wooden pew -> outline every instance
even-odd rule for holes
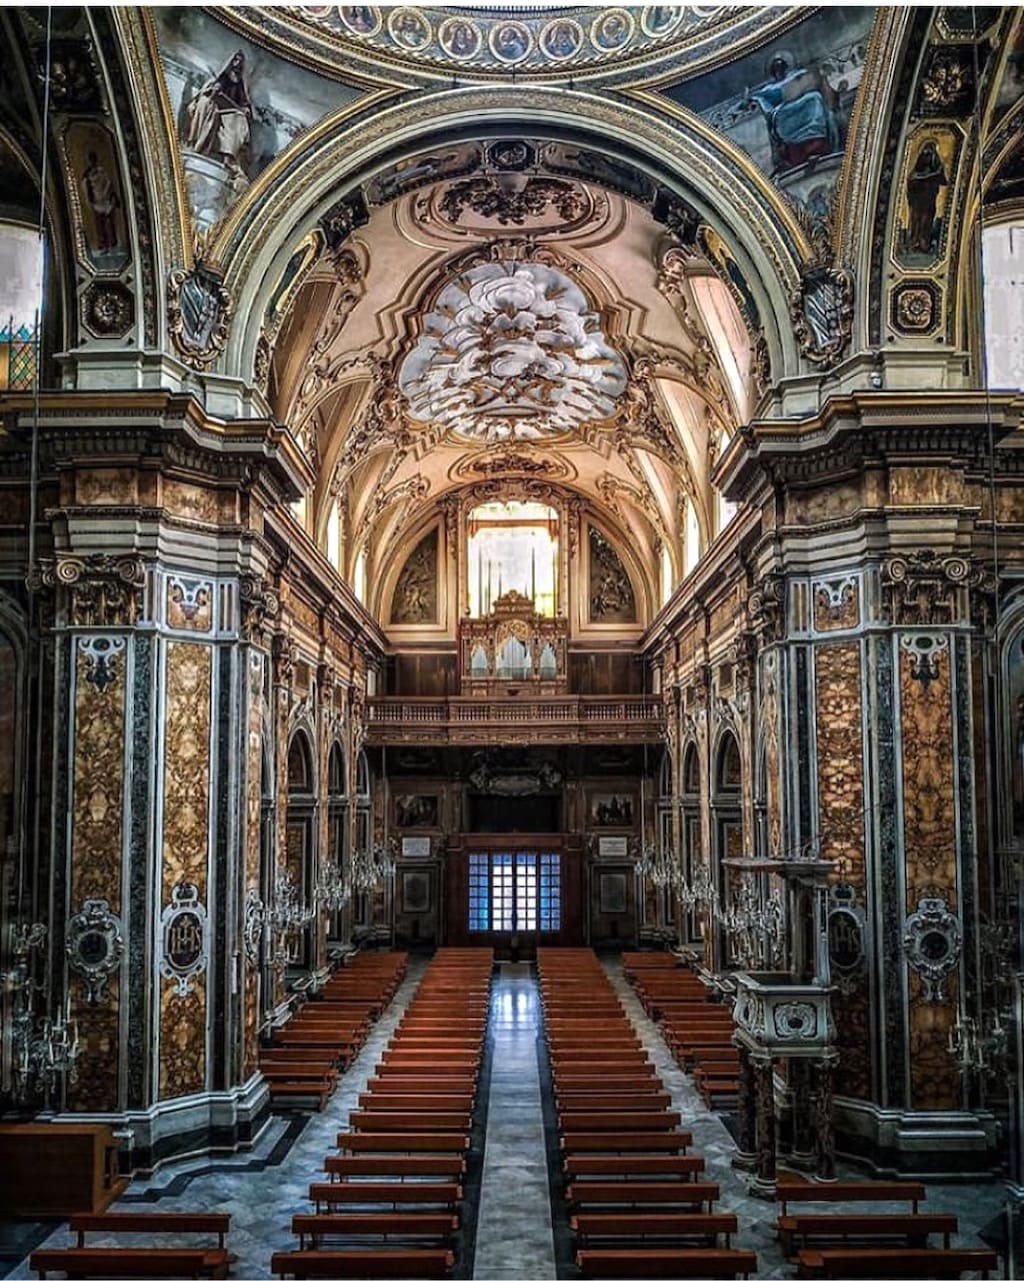
[[[309,1197],[320,1214],[322,1206],[351,1205],[375,1206],[384,1205],[439,1205],[455,1211],[462,1196],[461,1183],[455,1182],[422,1181],[418,1182],[383,1181],[367,1182],[335,1182],[323,1181],[310,1184]]]
[[[635,1090],[627,1091],[614,1091],[603,1093],[558,1090],[556,1092],[556,1107],[559,1113],[564,1109],[598,1111],[619,1111],[627,1108],[631,1111],[665,1111],[671,1103],[671,1096],[665,1091],[640,1092]]]
[[[879,1180],[824,1183],[780,1181],[776,1187],[775,1199],[781,1206],[780,1216],[788,1214],[787,1205],[792,1202],[804,1204],[818,1202],[875,1202],[910,1203],[913,1214],[918,1212],[919,1203],[926,1199],[926,1187],[919,1182],[883,1181]]]
[[[564,1110],[559,1115],[560,1128],[566,1133],[576,1130],[590,1131],[611,1130],[674,1130],[679,1126],[681,1119],[679,1112],[669,1111],[645,1112],[638,1111],[606,1112],[574,1111]]]
[[[29,1266],[44,1278],[48,1272],[63,1271],[73,1276],[100,1276],[143,1277],[147,1276],[226,1277],[233,1257],[226,1248],[225,1237],[230,1227],[230,1215],[169,1212],[138,1213],[115,1212],[98,1215],[84,1214],[70,1216],[69,1228],[77,1235],[77,1247],[43,1249],[32,1253]],[[180,1235],[215,1235],[218,1243],[192,1247],[120,1246],[86,1247],[85,1236],[90,1232],[142,1235],[162,1233]]]
[[[446,1277],[454,1265],[454,1254],[445,1248],[389,1248],[372,1249],[320,1250],[306,1250],[275,1252],[271,1260],[271,1271],[278,1277],[383,1278],[418,1278],[429,1279]]]
[[[728,1213],[689,1214],[685,1213],[621,1214],[584,1212],[570,1217],[570,1226],[581,1245],[589,1241],[647,1239],[693,1237],[716,1243],[721,1236],[727,1249],[730,1245],[732,1235],[738,1231],[737,1215]]]
[[[605,1153],[662,1152],[684,1154],[692,1142],[692,1133],[685,1131],[657,1132],[627,1132],[611,1131],[606,1133],[571,1132],[560,1137],[560,1146],[563,1153]]]
[[[397,1179],[412,1177],[429,1177],[452,1181],[464,1176],[466,1168],[464,1159],[459,1156],[437,1155],[400,1155],[388,1153],[377,1155],[364,1155],[326,1156],[324,1164],[326,1172],[334,1179],[347,1179],[363,1177],[393,1177]]]
[[[349,1113],[349,1124],[351,1129],[362,1131],[422,1131],[429,1119],[429,1128],[434,1130],[468,1132],[472,1123],[471,1110],[465,1110],[458,1112],[432,1112],[425,1114],[421,1112],[355,1111]]]
[[[604,1178],[645,1176],[653,1178],[667,1178],[676,1177],[690,1179],[705,1171],[705,1159],[701,1156],[682,1156],[661,1154],[628,1155],[592,1154],[566,1156],[563,1163],[564,1173],[569,1180],[590,1177]]]
[[[780,1242],[787,1256],[791,1256],[801,1248],[826,1239],[858,1237],[862,1238],[895,1237],[911,1248],[927,1248],[929,1235],[942,1234],[944,1248],[950,1248],[950,1238],[958,1229],[957,1217],[950,1214],[912,1213],[907,1215],[889,1214],[819,1214],[781,1215],[777,1222]]]
[[[998,1257],[994,1251],[986,1249],[921,1249],[877,1248],[873,1249],[825,1249],[800,1251],[797,1261],[797,1276],[804,1278],[956,1278],[967,1272],[978,1272],[985,1278],[998,1268]]]
[[[401,1076],[384,1078],[372,1077],[367,1082],[367,1091],[372,1094],[402,1094],[406,1093],[435,1094],[467,1093],[471,1096],[475,1094],[476,1084],[472,1081],[463,1081],[458,1078],[423,1076],[415,1077]]]
[[[577,1251],[576,1261],[583,1278],[727,1278],[746,1277],[757,1269],[757,1255],[751,1251],[729,1249],[671,1248],[617,1249],[588,1248]]]
[[[334,1238],[380,1237],[385,1240],[394,1237],[435,1240],[447,1242],[459,1228],[459,1216],[444,1212],[422,1212],[388,1211],[378,1213],[358,1212],[326,1215],[304,1214],[293,1216],[291,1230],[299,1239],[300,1251],[307,1248],[320,1249],[322,1240]]]
[[[454,1111],[472,1110],[475,1090],[467,1089],[456,1092],[440,1094],[425,1091],[402,1094],[386,1092],[371,1092],[360,1094],[357,1101],[360,1108],[367,1111],[381,1110],[413,1112]]]
[[[340,1132],[336,1137],[337,1146],[341,1151],[353,1153],[406,1153],[421,1152],[454,1153],[467,1151],[471,1145],[468,1135],[451,1132],[401,1132],[397,1133],[363,1132]]]
[[[714,1183],[674,1181],[668,1182],[645,1182],[624,1180],[609,1182],[583,1180],[567,1185],[566,1200],[576,1205],[677,1205],[691,1207],[707,1206],[709,1210],[720,1195],[719,1185]]]

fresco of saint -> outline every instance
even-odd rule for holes
[[[773,169],[775,173],[792,168],[814,157],[828,155],[841,150],[842,138],[837,112],[837,95],[818,70],[791,66],[786,57],[778,55],[772,58],[768,68],[770,79],[747,94],[747,99],[757,104],[766,119],[772,149]]]
[[[245,78],[245,54],[239,49],[216,76],[209,80],[189,102],[186,111],[186,129],[185,146],[194,152],[220,161],[234,171],[242,168],[241,158],[250,140],[253,108]]]

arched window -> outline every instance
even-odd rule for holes
[[[1018,390],[1024,387],[1024,214],[1011,222],[986,227],[983,236],[983,281],[985,328],[985,353],[987,368],[987,385],[993,388]]]
[[[336,742],[331,748],[328,760],[328,844],[327,857],[334,863],[343,878],[348,854],[347,843],[347,786],[344,754],[340,744]],[[340,937],[341,911],[333,914],[331,933],[333,937]]]
[[[467,521],[467,554],[470,616],[477,618],[488,617],[498,596],[514,591],[532,600],[537,614],[552,618],[557,612],[557,565],[559,541],[559,515],[555,509],[541,503],[515,501],[482,503],[469,513]]]
[[[293,737],[288,753],[288,794],[305,794],[313,791],[313,772],[310,749],[306,735],[300,732]]]
[[[699,524],[695,507],[689,499],[686,503],[685,533],[684,544],[684,574],[690,574],[696,567],[699,561],[701,553]]]
[[[315,770],[311,744],[305,732],[299,730],[293,737],[288,749],[287,772],[288,790],[285,835],[285,869],[298,890],[300,900],[306,904],[312,903],[316,876],[315,867],[316,852],[314,814]],[[288,958],[290,962],[308,968],[314,963],[312,927],[308,927],[293,939]]]
[[[3,294],[0,306],[0,389],[29,389],[34,385],[38,354],[37,344],[39,311],[42,303],[43,251],[37,229],[16,222],[0,221],[0,279],[3,283]]]

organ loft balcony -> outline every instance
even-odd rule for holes
[[[660,696],[611,689],[616,683],[610,664],[605,664],[607,692],[582,692],[581,686],[593,688],[594,656],[570,655],[567,619],[538,614],[531,598],[511,590],[495,600],[487,617],[460,620],[455,651],[436,654],[432,674],[444,691],[434,695],[419,692],[426,681],[406,681],[417,693],[393,692],[368,700],[368,740],[371,744],[398,743],[430,745],[618,743],[661,742],[664,732],[664,707]]]

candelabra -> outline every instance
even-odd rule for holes
[[[27,1007],[14,1016],[12,1041],[14,1095],[22,1103],[33,1095],[42,1094],[47,1103],[58,1091],[63,1079],[73,1084],[77,1079],[77,1062],[80,1052],[77,1023],[71,1023],[60,1014],[55,1023],[48,1015],[39,1020]]]
[[[349,862],[346,874],[345,883],[350,893],[367,893],[379,887],[384,881],[393,877],[395,873],[396,849],[394,840],[385,839],[357,849]]]
[[[980,1022],[970,1015],[963,1015],[958,1011],[955,1023],[949,1033],[947,1048],[959,1071],[965,1075],[976,1074],[990,1074],[999,1070],[1006,1056],[1010,1028],[998,1011],[990,1011]]]
[[[314,893],[314,903],[329,912],[335,912],[341,910],[351,898],[351,891],[337,862],[329,860],[321,867],[320,874]]]

